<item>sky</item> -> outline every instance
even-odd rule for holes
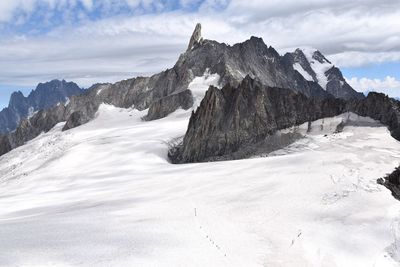
[[[282,53],[293,50],[298,47],[312,47],[319,50],[342,71],[348,81],[356,90],[364,92],[372,90],[384,92],[395,97],[400,97],[400,0],[208,0],[2,0],[0,4],[0,107],[7,106],[11,91],[20,90],[27,95],[38,83],[54,79],[63,79],[74,81],[84,88],[98,82],[113,82],[141,75],[149,75],[173,66],[178,57],[185,49],[196,23],[201,22],[203,37],[231,44],[246,40],[251,36],[261,36],[265,43],[272,46]]]

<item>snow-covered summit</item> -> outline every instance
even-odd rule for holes
[[[293,68],[301,74],[306,80],[318,83],[322,88],[334,96],[340,98],[348,99],[349,98],[363,98],[362,94],[357,92],[347,83],[339,69],[332,64],[319,50],[312,48],[298,48],[293,53],[289,53],[285,56],[291,61]]]
[[[309,63],[312,70],[315,74],[314,76],[316,82],[321,85],[322,88],[326,90],[327,89],[328,79],[325,73],[334,66],[333,65],[333,64],[324,57],[318,50],[310,49],[304,49],[300,51],[302,51],[306,57],[308,62]]]

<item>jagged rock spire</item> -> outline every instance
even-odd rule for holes
[[[187,49],[188,51],[191,50],[196,43],[200,43],[202,39],[201,32],[201,25],[202,24],[198,23],[197,24],[192,35]]]

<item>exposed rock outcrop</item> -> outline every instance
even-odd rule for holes
[[[81,111],[74,111],[69,117],[62,129],[62,131],[68,130],[79,126],[85,123],[89,120]]]
[[[201,33],[201,25],[199,22],[197,25],[196,23],[195,29],[190,39],[189,44],[187,50],[189,50],[193,49],[195,45],[200,43],[202,38]]]
[[[192,94],[190,90],[186,90],[181,92],[167,96],[156,101],[151,104],[147,116],[143,119],[148,120],[153,120],[162,118],[166,116],[179,108],[186,110],[190,109],[193,105],[193,98]]]
[[[393,172],[389,174],[382,178],[379,178],[377,181],[378,183],[383,185],[391,191],[393,196],[394,197],[398,200],[400,200],[400,167],[397,167]]]
[[[327,76],[327,84],[326,89],[329,93],[338,98],[347,99],[345,100],[358,99],[363,99],[364,95],[361,93],[354,90],[347,82],[344,78],[341,72],[337,67],[333,66],[332,68],[325,72],[326,78]]]
[[[393,99],[382,93],[370,92],[366,98],[360,101],[356,101],[354,100],[349,102],[349,109],[355,113],[361,116],[369,117],[379,121],[383,124],[387,126],[391,133],[391,134],[395,139],[400,140],[400,101]]]
[[[65,120],[65,107],[62,103],[52,108],[45,110],[38,111],[35,115],[28,119],[23,120],[15,131],[7,135],[13,148],[23,145],[26,142],[36,137],[43,132],[47,132],[51,129],[58,123]],[[4,145],[0,144],[0,148]]]
[[[0,155],[2,155],[8,152],[12,149],[12,147],[10,143],[9,136],[7,135],[0,135]]]
[[[169,154],[174,163],[205,161],[223,159],[249,145],[255,144],[264,140],[278,130],[323,118],[338,115],[346,111],[346,104],[344,100],[332,98],[310,98],[301,93],[297,93],[291,90],[264,86],[261,82],[254,80],[247,76],[238,87],[226,86],[220,90],[214,87],[210,87],[196,112],[192,114],[187,131],[181,146]]]
[[[322,118],[335,116],[345,112],[351,111],[361,116],[370,117],[388,126],[392,136],[400,141],[400,102],[379,93],[370,93],[366,99],[354,99],[347,101],[331,97],[322,99],[307,96],[287,89],[268,87],[248,76],[238,87],[226,86],[221,90],[211,86],[197,111],[192,114],[186,134],[181,145],[171,150],[170,155],[171,160],[176,163],[196,162],[225,159],[242,158],[247,155],[239,152],[266,140],[278,130],[316,120]]]

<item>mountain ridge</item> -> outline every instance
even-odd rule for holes
[[[380,122],[388,127],[393,138],[400,141],[400,102],[390,98],[380,93],[370,93],[366,98],[346,100],[332,97],[322,99],[314,97],[308,97],[301,93],[282,88],[270,87],[266,86],[256,79],[247,76],[237,88],[227,85],[220,90],[211,86],[207,91],[205,96],[197,110],[192,113],[187,130],[181,143],[169,150],[169,157],[173,163],[186,163],[247,158],[255,154],[247,148],[254,146],[261,146],[272,147],[277,140],[270,141],[267,137],[271,136],[281,130],[322,119],[339,115],[345,113],[351,112],[363,117],[369,117]],[[284,142],[290,144],[290,139]]]
[[[35,89],[33,90],[25,97],[21,91],[17,91],[12,93],[10,98],[8,107],[7,107],[0,111],[0,133],[5,133],[14,131],[22,120],[33,115],[33,113],[39,110],[47,109],[61,102],[66,102],[70,96],[82,94],[83,90],[78,85],[73,82],[67,82],[64,80],[55,80],[43,83],[39,83]]]
[[[123,108],[135,108],[139,110],[150,109],[145,119],[151,120],[162,118],[180,108],[189,109],[193,104],[193,94],[188,88],[189,84],[197,77],[203,77],[207,72],[219,75],[218,83],[222,87],[228,84],[234,87],[239,85],[246,76],[257,79],[266,86],[284,88],[301,93],[308,97],[320,98],[322,99],[332,97],[317,81],[305,79],[293,66],[289,56],[282,56],[272,47],[266,45],[262,39],[254,36],[243,42],[231,46],[213,40],[203,39],[201,35],[201,25],[197,24],[189,43],[188,49],[180,55],[173,67],[150,77],[138,77],[121,81],[113,84],[95,84],[84,93],[78,96],[71,96],[67,104],[61,103],[57,106],[53,106],[39,111],[30,118],[22,121],[14,133],[2,138],[3,142],[1,151],[7,151],[10,147],[14,148],[33,138],[42,132],[47,131],[59,122],[66,121],[63,130],[67,130],[83,124],[93,119],[101,103],[106,103]],[[326,60],[319,52],[317,59]],[[343,95],[347,99],[353,96]]]

